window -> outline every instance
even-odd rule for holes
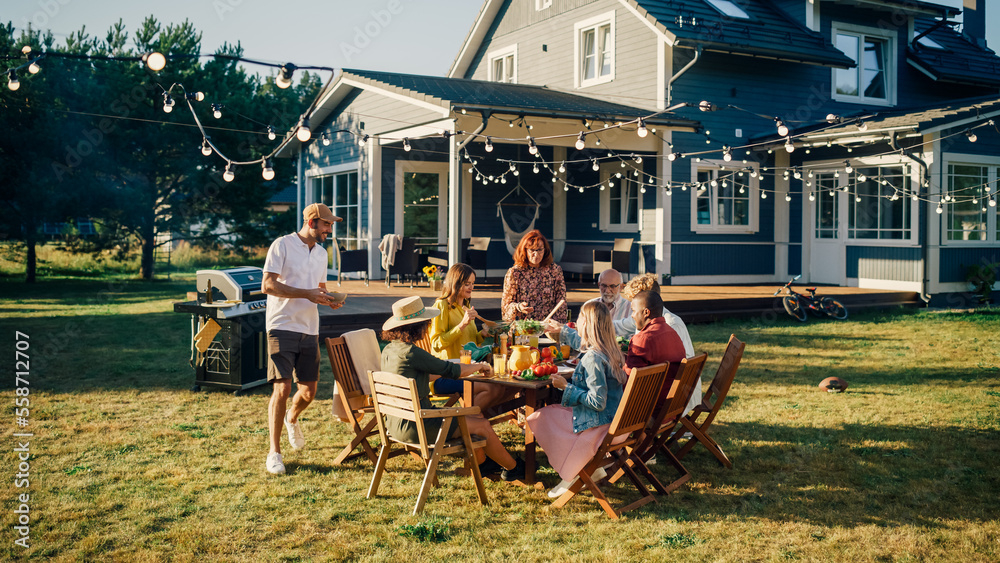
[[[749,15],[745,11],[730,0],[706,0],[710,5],[724,15],[732,18],[745,19],[749,19]]]
[[[515,45],[504,49],[495,51],[489,53],[490,66],[489,69],[490,74],[488,79],[493,82],[512,83],[517,83],[517,77],[516,67],[517,57],[517,46]]]
[[[838,26],[834,25],[834,41],[837,48],[850,58],[856,62],[856,67],[848,69],[833,69],[833,96],[835,100],[859,103],[872,103],[882,105],[891,105],[895,103],[895,46],[892,35],[876,30],[870,30],[854,26]]]
[[[536,11],[540,11],[545,9],[551,7],[552,3],[552,0],[535,0]]]
[[[843,186],[848,189],[848,238],[858,240],[866,239],[879,240],[911,240],[913,235],[911,226],[913,211],[910,173],[906,166],[883,166],[870,168],[856,168],[854,176],[843,175]],[[848,182],[854,182],[853,186]]]
[[[334,223],[333,233],[340,245],[347,250],[352,250],[362,248],[359,232],[360,212],[360,191],[357,171],[346,172],[312,177],[313,185],[314,201],[323,203],[329,206],[335,215],[345,220]]]
[[[608,82],[614,79],[614,11],[590,20],[576,24],[576,82],[579,87],[584,87]]]
[[[996,192],[998,175],[1000,175],[1000,167],[975,164],[948,164],[947,190],[953,201],[944,205],[946,241],[993,241],[1000,240],[1000,231],[998,231],[998,211],[1000,207],[996,206]]]
[[[692,229],[697,232],[756,232],[758,223],[757,218],[758,181],[756,169],[748,171],[705,160],[693,163],[692,177],[696,183],[692,190]]]
[[[623,168],[616,163],[606,163],[601,166],[600,175],[602,184],[601,197],[601,229],[607,231],[639,231],[639,220],[642,208],[641,181],[634,178],[622,172]]]

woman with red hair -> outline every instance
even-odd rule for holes
[[[523,236],[514,254],[514,266],[509,269],[505,277],[501,304],[503,320],[508,321],[526,319],[542,320],[566,295],[565,281],[561,267],[554,263],[551,248],[545,237],[537,230],[532,230]],[[568,310],[566,307],[562,307],[551,318],[566,322]]]

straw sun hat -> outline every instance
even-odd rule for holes
[[[425,321],[434,318],[440,314],[440,310],[435,308],[427,309],[419,296],[412,296],[396,301],[392,306],[392,317],[383,324],[383,330],[389,330],[401,326]]]

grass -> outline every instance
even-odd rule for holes
[[[845,322],[731,321],[689,327],[697,348],[710,354],[704,381],[711,379],[730,332],[747,342],[747,351],[714,434],[736,464],[732,471],[721,467],[706,451],[697,448],[684,460],[694,479],[670,496],[611,522],[587,493],[554,511],[543,491],[487,481],[490,506],[479,506],[470,479],[455,476],[448,461],[421,517],[410,515],[422,474],[410,459],[392,459],[378,499],[364,499],[373,468],[357,460],[335,468],[330,461],[348,438],[346,426],[331,419],[331,373],[326,362],[318,400],[301,418],[309,445],[301,452],[285,452],[289,475],[272,477],[265,472],[267,391],[261,388],[240,397],[220,391],[190,393],[189,317],[171,310],[190,288],[190,280],[143,282],[98,279],[78,281],[42,281],[32,287],[0,280],[0,317],[11,351],[15,329],[30,335],[31,549],[13,545],[14,508],[0,515],[0,529],[7,530],[1,559],[101,560],[354,561],[416,560],[731,561],[997,561],[1000,557],[997,460],[1000,456],[1000,317],[995,312],[967,313],[896,311],[857,314]],[[16,456],[7,448],[3,494],[13,508]],[[847,379],[851,387],[843,394],[822,393],[815,386],[831,374]],[[524,445],[518,429],[505,423],[497,428],[511,451]],[[622,486],[609,492],[613,502],[635,499],[635,493]],[[548,487],[559,478],[544,465],[538,476]],[[13,400],[4,405],[5,421],[15,419]],[[12,382],[10,352],[3,377]],[[653,471],[667,478],[663,463]]]

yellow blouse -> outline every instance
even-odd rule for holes
[[[437,299],[432,307],[442,310],[441,314],[431,320],[430,334],[431,342],[431,352],[437,357],[443,359],[454,359],[459,357],[461,348],[469,342],[475,342],[477,346],[482,345],[483,339],[474,321],[462,329],[457,328],[465,314],[463,309],[452,305],[444,299]]]

